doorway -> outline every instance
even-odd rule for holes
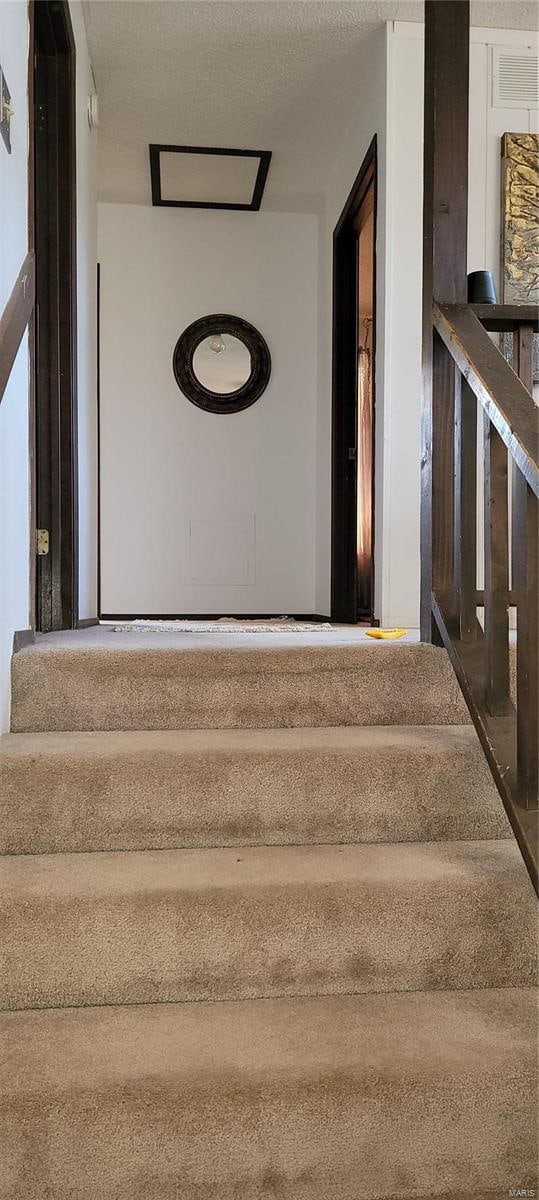
[[[376,202],[377,180],[376,141],[374,137],[334,232],[333,289],[333,426],[332,465],[332,619],[343,623],[374,622],[374,481],[376,278]]]
[[[42,0],[33,6],[33,229],[36,261],[36,302],[34,351],[36,564],[36,629],[43,632],[74,627],[78,616],[76,418],[76,315],[75,46],[68,4],[59,0]]]

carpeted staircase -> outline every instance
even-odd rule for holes
[[[0,741],[0,1009],[0,1200],[494,1200],[536,1189],[535,897],[444,652],[423,645],[218,645],[204,637],[195,646],[165,635],[132,637],[102,631],[42,637],[13,658],[12,733]]]

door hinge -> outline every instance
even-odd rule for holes
[[[36,552],[38,556],[46,556],[49,552],[49,531],[46,529],[36,529]]]
[[[348,457],[349,461],[355,461],[356,459],[356,448],[355,446],[353,447],[349,447],[348,450]]]

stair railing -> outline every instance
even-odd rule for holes
[[[431,448],[435,487],[432,498],[432,625],[448,652],[532,880],[537,890],[538,750],[538,538],[538,412],[532,394],[533,333],[538,329],[538,310],[530,306],[433,304],[433,401],[446,407],[444,423],[433,426]],[[478,414],[483,410],[484,590],[477,589],[478,513]],[[489,336],[489,332],[512,333],[513,368]],[[516,607],[516,683],[513,679],[509,607]],[[446,443],[455,431],[452,452]]]

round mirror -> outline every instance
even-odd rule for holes
[[[252,360],[248,347],[238,338],[229,334],[217,333],[204,339],[198,345],[193,355],[193,371],[196,378],[203,387],[216,394],[225,395],[238,391],[248,382],[252,372]]]
[[[173,359],[173,370],[178,385],[186,397],[197,406],[213,413],[234,413],[250,406],[261,396],[267,386],[271,371],[271,360],[267,345],[263,337],[252,325],[240,318],[225,314],[215,314],[197,320],[182,333],[175,347]]]

